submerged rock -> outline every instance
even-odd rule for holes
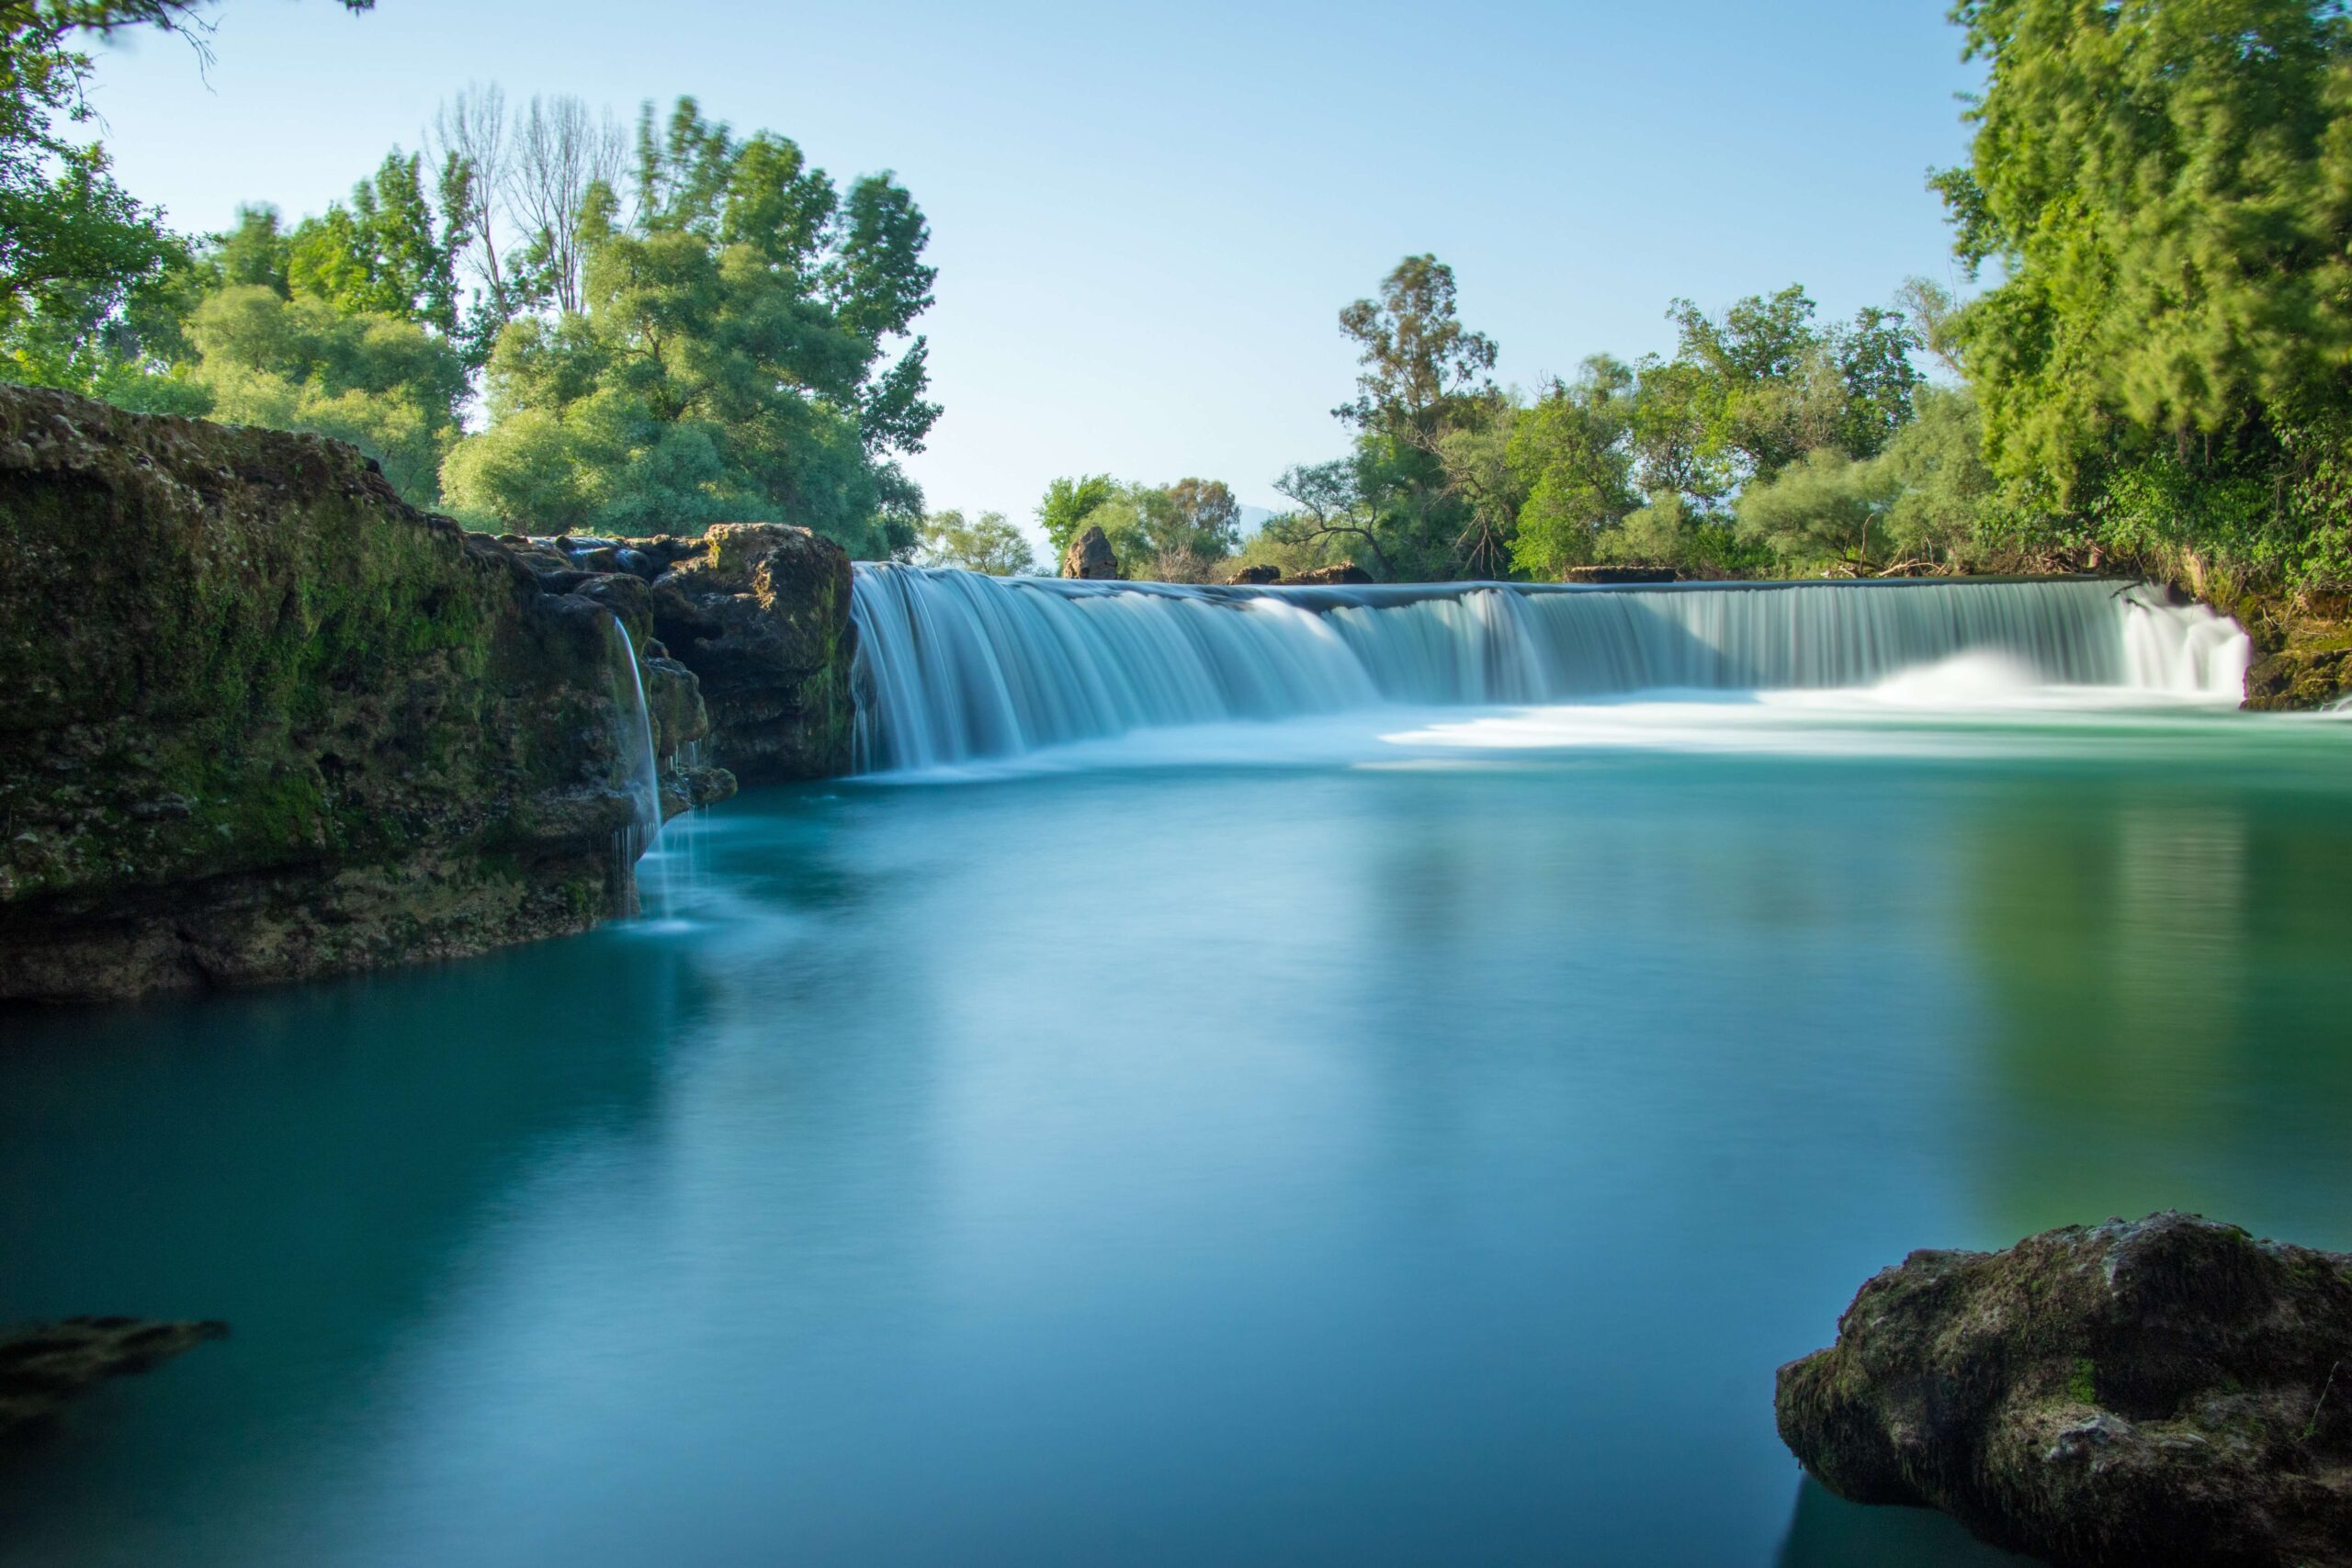
[[[1867,1282],[1840,1320],[1837,1345],[1780,1369],[1776,1402],[1781,1435],[1812,1474],[1849,1501],[1937,1506],[1992,1542],[2066,1565],[2191,1563],[2343,1565],[2352,1562],[2352,1257],[2255,1239],[2237,1228],[2169,1212],[2143,1221],[2052,1230],[2000,1253],[1921,1251]]]
[[[1124,580],[1124,573],[1105,533],[1100,526],[1091,526],[1069,546],[1061,563],[1060,574],[1063,578],[1115,581]]]
[[[218,1322],[171,1322],[114,1316],[73,1318],[0,1333],[0,1438],[54,1419],[69,1404],[108,1379],[144,1371],[209,1339],[226,1336],[227,1325]]]
[[[0,388],[0,999],[74,999],[282,979],[432,957],[582,930],[625,905],[629,872],[613,848],[639,808],[642,722],[614,622],[650,621],[650,591],[634,577],[593,578],[571,570],[567,551],[503,544],[406,505],[359,451],[322,437],[135,414],[60,392]],[[655,672],[656,722],[683,734],[700,698]]]

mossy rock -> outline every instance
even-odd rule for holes
[[[0,386],[0,998],[112,998],[456,954],[586,927],[624,902],[613,836],[629,824],[628,684],[616,615],[649,620],[646,605],[551,592],[507,546],[405,505],[361,453],[321,437],[130,413],[63,393]]]
[[[1780,1369],[1776,1401],[1781,1434],[1812,1475],[1849,1501],[1937,1506],[1989,1541],[2072,1568],[2151,1563],[2278,1565],[2352,1564],[2352,1257],[2258,1240],[2238,1228],[2177,1213],[2046,1232],[2001,1253],[1921,1251],[1867,1282],[1839,1321],[1838,1344]]]

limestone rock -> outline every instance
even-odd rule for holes
[[[1285,585],[1318,586],[1370,584],[1374,581],[1368,571],[1351,561],[1343,561],[1332,565],[1316,569],[1283,580]]]
[[[406,505],[355,448],[320,437],[131,413],[56,391],[0,386],[0,998],[84,999],[270,980],[439,956],[584,929],[625,904],[627,872],[611,855],[616,832],[631,822],[632,691],[613,622],[650,614],[644,584],[581,595],[508,546]],[[673,714],[699,699],[667,694]]]
[[[1060,575],[1065,578],[1116,581],[1124,579],[1124,574],[1107,536],[1099,526],[1090,527],[1070,545],[1061,562]]]
[[[781,524],[714,524],[693,553],[677,558],[650,586],[650,608],[655,632],[676,663],[694,673],[708,715],[711,761],[746,782],[806,779],[836,775],[848,771],[854,705],[851,683],[855,633],[850,614],[854,577],[846,550],[808,529]]]
[[[54,1419],[72,1402],[108,1379],[144,1371],[209,1339],[226,1336],[227,1325],[217,1322],[163,1322],[125,1317],[76,1317],[0,1334],[0,1438]]]
[[[1681,574],[1676,569],[1622,566],[1577,566],[1563,569],[1559,581],[1569,583],[1622,584],[1666,583],[1679,581]]]
[[[2048,1231],[2001,1253],[1921,1251],[1867,1282],[1840,1320],[1837,1345],[1780,1369],[1776,1404],[1781,1437],[1817,1480],[1853,1502],[1928,1505],[1951,1513],[1984,1540],[2072,1568],[2115,1564],[2352,1565],[2352,1257],[2256,1239],[2237,1228],[2169,1212],[2143,1220]]]

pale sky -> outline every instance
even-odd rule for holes
[[[924,320],[942,419],[910,468],[934,506],[1001,511],[1024,523],[1052,476],[1090,470],[1159,483],[1190,474],[1226,479],[1245,502],[1266,507],[1283,467],[1337,455],[1346,439],[1328,411],[1351,395],[1354,365],[1334,318],[1406,254],[1431,250],[1456,268],[1464,320],[1500,342],[1502,378],[1528,387],[1601,349],[1627,355],[1671,346],[1663,311],[1678,293],[1713,310],[1740,296],[1802,281],[1830,315],[1884,300],[1913,273],[1955,282],[1940,207],[1923,177],[1963,152],[1958,94],[1974,83],[1941,0],[1688,1],[1683,4],[1192,4],[1141,6],[876,0],[824,6],[533,0],[389,0],[356,18],[326,0],[224,0],[208,73],[179,41],[151,35],[102,55],[97,101],[123,183],[187,230],[224,227],[238,201],[271,200],[293,218],[343,196],[395,142],[413,150],[437,101],[470,80],[501,82],[511,99],[571,91],[632,121],[639,101],[695,94],[712,117],[790,136],[835,177],[893,169],[930,217],[939,302]]]

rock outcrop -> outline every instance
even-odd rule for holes
[[[1342,561],[1332,565],[1315,569],[1283,580],[1283,585],[1321,586],[1371,584],[1374,581],[1370,573],[1351,561]]]
[[[1062,559],[1059,574],[1064,578],[1116,581],[1125,579],[1123,571],[1106,535],[1100,526],[1091,526],[1070,544]]]
[[[2061,1564],[2352,1564],[2352,1257],[2255,1239],[2242,1230],[2176,1213],[2048,1232],[1998,1253],[1921,1251],[1867,1282],[1840,1320],[1837,1345],[1780,1369],[1777,1404],[1781,1435],[1815,1478],[1852,1502],[1928,1505],[1951,1513],[1984,1540]]]
[[[227,1326],[220,1322],[169,1322],[121,1317],[76,1317],[0,1333],[0,1439],[53,1421],[70,1404],[108,1379],[142,1372],[206,1341],[226,1336]]]
[[[1561,570],[1559,581],[1570,583],[1624,585],[1674,582],[1681,580],[1683,573],[1673,568],[1588,565],[1568,567]]]
[[[0,998],[83,999],[277,979],[439,956],[584,929],[628,902],[629,869],[614,844],[641,812],[642,728],[616,617],[629,622],[638,607],[537,575],[514,550],[405,504],[354,448],[318,437],[134,414],[62,393],[0,387]],[[701,723],[692,673],[655,658],[642,666],[648,700],[677,750]],[[731,789],[723,775],[671,770],[662,790],[676,805]]]
[[[1233,572],[1228,581],[1236,585],[1269,585],[1278,583],[1282,578],[1281,568],[1270,563],[1258,563],[1240,567]]]
[[[851,561],[842,547],[803,527],[771,523],[713,524],[702,536],[669,536],[627,540],[501,536],[550,589],[594,598],[613,610],[649,651],[648,670],[690,677],[708,724],[704,749],[712,762],[745,783],[822,778],[848,772],[854,708],[851,678],[855,650]],[[659,726],[667,737],[669,699],[649,688]]]
[[[2246,678],[2245,707],[2278,711],[2320,708],[2352,698],[2352,592],[2306,592],[2271,604],[2239,605],[2236,615],[2256,642],[2257,657]]]

